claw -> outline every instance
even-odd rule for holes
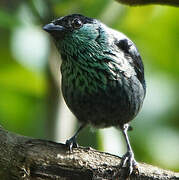
[[[120,168],[124,169],[123,178],[127,178],[133,173],[131,172],[139,173],[138,166],[136,160],[134,159],[134,155],[132,151],[128,151],[122,158],[122,160],[121,158]]]
[[[133,172],[140,174],[139,173],[139,172],[136,160],[135,160],[133,151],[132,150],[129,139],[127,134],[127,130],[128,131],[130,127],[129,124],[123,124],[122,128],[121,126],[122,132],[123,133],[127,146],[127,153],[122,157],[120,165],[120,168],[124,170],[122,173],[123,180],[124,179],[128,179],[128,178],[132,173]]]
[[[72,152],[73,148],[77,148],[78,146],[77,141],[76,143],[76,139],[79,133],[85,126],[85,124],[82,124],[76,132],[70,139],[66,141],[66,145],[70,152]]]
[[[66,145],[70,152],[72,152],[73,148],[77,148],[78,146],[77,141],[76,143],[76,139],[77,138],[74,137],[70,138],[70,139],[66,141]]]

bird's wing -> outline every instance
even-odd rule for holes
[[[136,73],[136,75],[140,82],[145,86],[144,73],[144,68],[141,57],[134,43],[129,39],[125,36],[123,37],[125,38],[119,39],[114,43],[116,44],[118,48],[124,52],[124,54],[129,61],[129,62],[134,69]]]

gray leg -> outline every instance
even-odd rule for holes
[[[76,139],[79,133],[85,126],[85,124],[81,125],[74,135],[68,140],[66,141],[66,145],[69,149],[71,153],[72,152],[72,148],[77,148],[78,146],[77,141],[76,143]]]
[[[122,130],[122,132],[124,136],[127,146],[127,150],[126,155],[125,153],[123,157],[122,157],[120,166],[121,168],[125,168],[126,169],[125,172],[125,176],[128,177],[130,176],[133,171],[134,170],[138,172],[137,163],[135,159],[134,158],[134,154],[131,147],[129,139],[127,133],[129,126],[128,124],[124,124]]]

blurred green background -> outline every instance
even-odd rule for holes
[[[136,43],[144,62],[147,85],[147,93],[144,105],[141,112],[132,123],[134,131],[129,132],[131,142],[135,152],[136,160],[148,163],[172,170],[179,171],[179,63],[179,9],[174,7],[153,5],[140,7],[128,7],[111,0],[92,0],[88,1],[82,0],[23,0],[1,0],[0,3],[0,124],[6,129],[23,135],[63,142],[72,135],[77,126],[77,122],[65,105],[61,96],[60,87],[60,58],[48,34],[42,30],[42,26],[57,17],[73,13],[79,13],[99,19],[107,25],[124,33],[128,36]],[[85,146],[90,146],[102,151],[107,151],[121,156],[125,151],[125,147],[124,140],[120,132],[114,128],[99,130],[94,130],[89,127],[82,131],[78,139],[79,144]]]

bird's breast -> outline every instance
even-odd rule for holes
[[[104,127],[108,126],[119,125],[127,122],[131,120],[138,112],[142,104],[144,97],[142,87],[139,81],[136,81],[135,76],[129,79],[121,74],[119,75],[118,79],[112,79],[105,71],[92,69],[87,71],[74,67],[62,67],[62,90],[65,101],[68,106],[78,119],[82,122],[90,123],[96,126],[100,126]]]

